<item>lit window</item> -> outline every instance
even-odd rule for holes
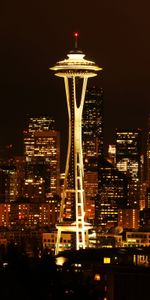
[[[104,264],[110,264],[110,257],[104,257]]]
[[[99,281],[101,280],[101,278],[100,274],[95,274],[94,279],[94,280]]]

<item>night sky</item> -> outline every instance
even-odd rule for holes
[[[116,127],[123,128],[134,128],[139,127],[146,131],[147,117],[150,111],[150,16],[150,4],[148,0],[141,1],[137,0],[124,1],[116,0],[99,0],[95,1],[83,0],[70,1],[66,0],[54,1],[46,0],[42,1],[36,0],[24,1],[16,0],[12,1],[1,0],[0,9],[0,101],[0,145],[13,143],[17,154],[21,154],[22,144],[22,132],[26,125],[27,114],[37,115],[46,113],[55,117],[57,121],[57,127],[62,129],[61,141],[63,144],[67,117],[67,110],[63,80],[54,76],[53,72],[49,71],[49,67],[53,66],[55,62],[65,58],[69,50],[74,48],[73,31],[79,31],[79,48],[86,54],[86,58],[95,61],[103,70],[96,79],[89,80],[89,86],[94,85],[104,88],[104,123],[105,141],[111,143],[113,139],[113,133]]]

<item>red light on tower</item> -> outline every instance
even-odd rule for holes
[[[75,31],[74,36],[76,39],[79,35],[79,33],[77,32],[76,33]]]

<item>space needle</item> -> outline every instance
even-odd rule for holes
[[[70,51],[67,55],[67,58],[61,61],[57,62],[55,66],[49,69],[55,71],[55,76],[63,77],[65,86],[68,115],[68,145],[64,181],[63,190],[61,200],[59,222],[57,225],[57,240],[55,250],[55,254],[60,253],[60,241],[62,232],[69,232],[75,234],[75,241],[73,247],[77,250],[88,247],[88,232],[92,224],[86,223],[85,216],[85,194],[83,181],[84,175],[83,157],[82,148],[82,115],[86,90],[88,78],[96,76],[97,72],[101,70],[93,61],[87,60],[85,58],[85,54],[78,49],[78,32],[74,32],[75,45],[75,49]],[[64,212],[67,206],[68,205],[70,212],[69,218],[71,222],[66,222]]]

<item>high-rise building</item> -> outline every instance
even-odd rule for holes
[[[84,174],[85,203],[85,215],[88,221],[94,224],[95,212],[95,200],[98,193],[98,163],[99,157],[103,156],[103,89],[101,88],[91,87],[93,88],[88,88],[86,92],[84,106],[83,110],[82,127],[83,149]]]
[[[18,196],[19,191],[18,190],[19,184],[17,176],[17,170],[14,157],[13,156],[13,147],[12,145],[8,145],[4,147],[2,147],[0,149],[0,202],[14,202]]]
[[[60,135],[58,131],[54,130],[54,121],[52,118],[44,117],[40,117],[38,118],[30,118],[29,123],[28,130],[24,131],[24,151],[26,164],[25,187],[24,196],[28,197],[32,200],[47,200],[55,194],[60,194],[60,186],[59,182],[60,178]]]
[[[150,115],[148,118],[148,127],[147,140],[147,144],[146,159],[146,169],[147,177],[146,175],[147,179],[146,177],[147,181],[147,187],[150,188]]]
[[[75,248],[77,249],[86,247],[86,237],[88,228],[85,223],[85,211],[84,206],[85,200],[85,196],[83,184],[84,169],[83,165],[82,144],[82,124],[81,122],[85,96],[87,83],[88,78],[96,76],[97,71],[101,70],[99,69],[94,62],[85,59],[83,52],[77,49],[78,33],[75,33],[75,49],[68,54],[66,59],[62,61],[57,62],[56,66],[50,69],[55,70],[55,75],[64,78],[66,93],[69,123],[69,127],[68,148],[66,164],[63,195],[62,198],[62,203],[60,211],[60,221],[63,222],[64,208],[68,201],[71,205],[71,218],[74,223],[67,227],[64,223],[58,226],[58,239],[56,245],[56,253],[59,252],[60,240],[60,235],[63,230],[72,230],[76,233],[75,242]]]
[[[83,111],[82,127],[83,147],[83,151],[84,167],[85,171],[87,170],[91,170],[91,168],[94,172],[95,166],[97,170],[98,161],[98,157],[103,155],[103,89],[94,87],[87,89],[87,91],[85,97],[85,101]]]
[[[85,198],[85,219],[92,224],[94,224],[95,218],[95,204],[96,198],[98,194],[98,168],[97,171],[85,171],[84,174],[84,180]]]
[[[126,208],[127,202],[127,191],[128,181],[127,176],[118,171],[116,167],[105,159],[104,158],[100,158],[99,165],[99,190],[98,195],[96,199],[95,212],[95,224],[98,230],[99,229],[104,230],[112,227],[116,227],[118,223],[118,209],[121,208]]]
[[[16,200],[17,194],[17,177],[16,170],[14,165],[6,165],[2,167],[1,166],[0,173],[0,202],[13,202]]]
[[[11,158],[11,159],[7,157],[6,158],[2,157],[0,161],[0,202],[12,202],[16,201],[19,198],[23,196],[23,193],[25,169],[24,157],[17,157]]]
[[[127,175],[130,180],[129,179],[128,200],[128,206],[132,208],[138,208],[139,206],[140,187],[141,181],[141,131],[142,130],[139,129],[135,130],[116,130],[116,165],[119,171],[120,171]]]

